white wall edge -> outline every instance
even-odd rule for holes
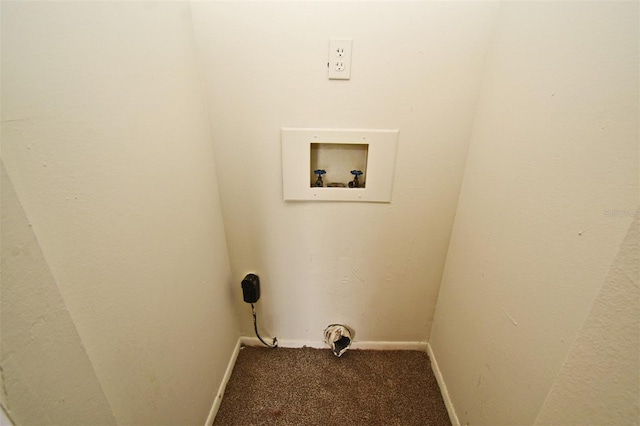
[[[428,342],[412,341],[354,341],[349,349],[376,350],[415,350],[427,352]],[[286,348],[295,348],[308,347],[318,349],[328,349],[329,347],[322,341],[313,341],[289,339],[278,339],[278,346]],[[242,336],[240,339],[241,344],[245,346],[264,346],[257,337]],[[271,338],[265,338],[266,343],[271,343]]]
[[[452,401],[449,394],[447,387],[445,383],[444,378],[440,370],[436,359],[432,349],[430,343],[426,343],[427,352],[431,362],[431,367],[440,388],[441,393],[452,424],[452,426],[460,426],[460,423]]]
[[[225,390],[230,378],[238,356],[241,346],[241,338],[239,338],[236,344],[229,361],[224,375],[219,387],[208,416],[206,421],[205,426],[212,426],[215,418],[220,407]]]

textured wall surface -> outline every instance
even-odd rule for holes
[[[206,76],[217,169],[233,274],[238,283],[246,272],[255,272],[262,277],[263,295],[257,306],[263,329],[282,338],[321,343],[323,328],[336,321],[354,326],[360,341],[424,341],[428,338],[464,166],[485,55],[498,8],[498,3],[446,2],[194,2],[193,7],[196,37]],[[280,141],[280,128],[284,126],[340,128],[396,128],[400,130],[392,204],[283,201]],[[352,72],[350,81],[328,81],[327,74],[328,43],[330,38],[353,38]],[[237,294],[244,333],[252,334],[250,309]]]
[[[17,424],[117,423],[122,424],[204,424],[239,334],[231,297],[231,277],[222,221],[206,109],[197,71],[189,3],[176,2],[2,2],[2,157],[11,181],[3,182],[2,360],[8,409]],[[4,229],[5,215],[23,229]],[[25,279],[34,291],[25,299]],[[13,183],[16,198],[4,193]]]
[[[599,424],[623,425],[640,423],[640,316],[640,283],[638,270],[640,249],[639,245],[638,222],[637,216],[629,230],[612,265],[611,269],[563,367],[555,381],[536,420],[538,425]]]
[[[573,346],[579,336],[597,343],[599,350],[609,351],[605,342],[608,328],[629,327],[628,309],[638,310],[633,294],[617,295],[607,280],[613,265],[631,276],[637,267],[627,255],[615,260],[638,208],[638,3],[610,2],[504,2],[499,23],[486,66],[482,92],[432,333],[431,346],[438,360],[461,424],[533,424],[570,352],[573,366],[600,362],[584,349],[584,342]],[[620,301],[628,296],[630,301],[619,306],[621,316],[607,316],[608,327],[596,332],[584,322],[590,314],[603,320],[602,314],[592,308],[595,299]],[[594,406],[604,424],[616,424],[615,407]],[[637,395],[637,383],[619,396],[628,402],[628,392]],[[570,422],[581,424],[585,417],[572,417]],[[633,284],[621,283],[624,291],[633,289]],[[578,373],[569,364],[563,373]],[[626,332],[610,336],[617,342]],[[583,387],[581,397],[592,391]],[[629,424],[639,419],[627,418]]]
[[[2,166],[1,187],[0,234],[2,283],[0,297],[0,319],[2,338],[1,352],[4,407],[9,407],[18,424],[116,425],[115,419],[78,334],[27,218],[21,207],[10,180]]]

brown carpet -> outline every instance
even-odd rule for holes
[[[216,426],[237,425],[399,425],[451,425],[439,388],[430,366],[430,362],[426,353],[417,351],[389,351],[349,350],[338,359],[329,350],[306,348],[302,349],[245,347],[240,352],[214,423]]]

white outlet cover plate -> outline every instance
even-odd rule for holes
[[[352,40],[353,39],[330,39],[329,44],[328,78],[331,80],[349,80],[351,75]]]
[[[399,131],[395,129],[337,129],[297,128],[285,127],[281,129],[283,181],[283,200],[308,200],[374,202],[390,203],[392,195],[396,153]],[[312,143],[341,144],[367,144],[368,148],[366,188],[345,188],[311,187],[310,177],[311,161],[311,147]]]

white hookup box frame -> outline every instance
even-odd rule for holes
[[[334,129],[300,128],[283,127],[281,131],[282,151],[283,195],[285,200],[308,200],[374,202],[390,203],[392,194],[398,136],[399,131],[395,129]],[[311,187],[311,177],[312,173],[311,154],[312,144],[344,145],[365,145],[366,183],[364,188],[334,187]]]

